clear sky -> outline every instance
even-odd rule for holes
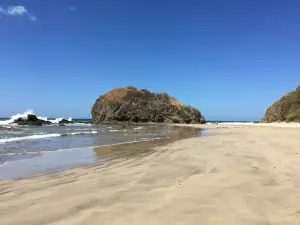
[[[12,0],[0,0],[0,7],[0,116],[6,116],[32,109],[40,116],[57,117],[90,117],[90,110],[97,97],[113,88],[132,85],[141,88],[145,88],[155,92],[165,92],[183,102],[198,108],[208,120],[256,120],[261,118],[268,107],[276,100],[287,92],[296,88],[300,83],[300,1],[280,0],[128,0]]]

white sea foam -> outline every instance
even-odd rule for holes
[[[4,162],[4,164],[0,164],[0,167],[7,165],[7,162]]]
[[[33,135],[21,137],[8,138],[4,139],[0,139],[0,144],[9,143],[7,142],[21,141],[28,140],[43,139],[56,137],[65,136],[73,136],[85,134],[87,135],[90,134],[97,134],[97,131],[92,131],[90,132],[78,132],[62,134],[55,133],[53,134]]]
[[[12,117],[8,120],[2,121],[0,121],[0,125],[7,125],[12,123],[16,120],[19,119],[25,119],[23,120],[27,119],[27,116],[30,115],[35,115],[33,111],[34,110],[28,110],[22,114],[18,114],[11,116]],[[52,123],[57,124],[62,120],[65,118],[57,118],[54,120],[48,120],[48,118],[46,117],[41,116],[37,116],[38,119],[52,122]],[[72,121],[72,117],[70,117],[67,119],[70,123]]]
[[[32,110],[28,110],[22,114],[17,114],[12,116],[9,120],[1,121],[0,120],[0,125],[7,125],[12,123],[16,120],[20,118],[25,119],[28,117],[26,116],[33,114],[33,111]]]
[[[47,120],[49,121],[56,124],[60,122],[60,121],[64,119],[65,118],[57,118],[54,120]],[[72,117],[68,117],[70,118],[66,119],[70,122],[72,121]]]
[[[82,123],[74,123],[71,125],[78,126],[92,126],[92,124]]]
[[[42,153],[40,152],[10,152],[8,153],[1,153],[0,155],[3,156],[7,156],[22,155],[39,155]]]
[[[54,120],[47,120],[53,123],[58,123],[64,118],[57,118]]]
[[[254,124],[254,122],[218,122],[218,124],[227,125],[232,125],[230,124],[235,125],[243,125],[246,124],[244,125],[250,124]]]
[[[42,117],[38,116],[37,118],[41,120],[48,121],[48,118],[46,117]]]
[[[0,144],[10,142],[19,141],[35,139],[42,139],[54,137],[58,137],[62,134],[47,134],[43,135],[34,135],[21,137],[17,137],[4,139],[0,139]]]

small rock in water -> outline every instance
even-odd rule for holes
[[[26,119],[22,118],[19,118],[13,122],[19,125],[23,125],[36,126],[48,125],[52,123],[50,121],[42,120],[37,118],[36,115],[30,114],[28,114]]]
[[[68,124],[73,123],[73,122],[66,119],[63,119],[59,121],[59,125],[66,124]]]

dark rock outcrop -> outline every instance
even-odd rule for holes
[[[269,123],[270,122],[300,122],[300,85],[297,89],[287,94],[277,101],[271,106],[268,108],[266,112],[264,117],[261,122]]]
[[[36,115],[27,115],[27,118],[26,119],[20,118],[14,121],[14,123],[17,123],[18,125],[22,125],[37,126],[48,125],[52,123],[49,121],[42,120],[37,118]]]
[[[62,119],[59,121],[59,125],[65,124],[69,124],[73,123],[73,122],[66,119]]]
[[[148,122],[163,123],[205,123],[205,120],[200,111],[192,107],[184,105],[175,99],[165,94],[156,94],[144,89],[139,90],[134,87],[128,87],[126,88],[120,88],[114,89],[104,95],[101,95],[96,101],[91,111],[93,120],[93,123],[108,123],[123,122],[144,123]]]

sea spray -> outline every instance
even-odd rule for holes
[[[28,110],[22,114],[18,114],[11,116],[12,117],[8,120],[2,121],[0,121],[0,125],[7,125],[13,123],[15,120],[20,119],[27,119],[27,118],[28,115],[32,115],[33,113],[33,111],[32,110]]]
[[[33,110],[30,109],[21,114],[17,114],[12,116],[11,117],[9,120],[0,121],[0,125],[6,125],[14,123],[15,120],[21,119],[26,120],[29,114],[30,115],[35,115],[33,111]],[[53,120],[48,120],[48,118],[46,117],[41,116],[37,116],[37,118],[41,120],[48,121],[54,124],[57,124],[65,118],[57,118]],[[67,121],[72,122],[72,117],[68,117],[70,118],[66,119]]]

